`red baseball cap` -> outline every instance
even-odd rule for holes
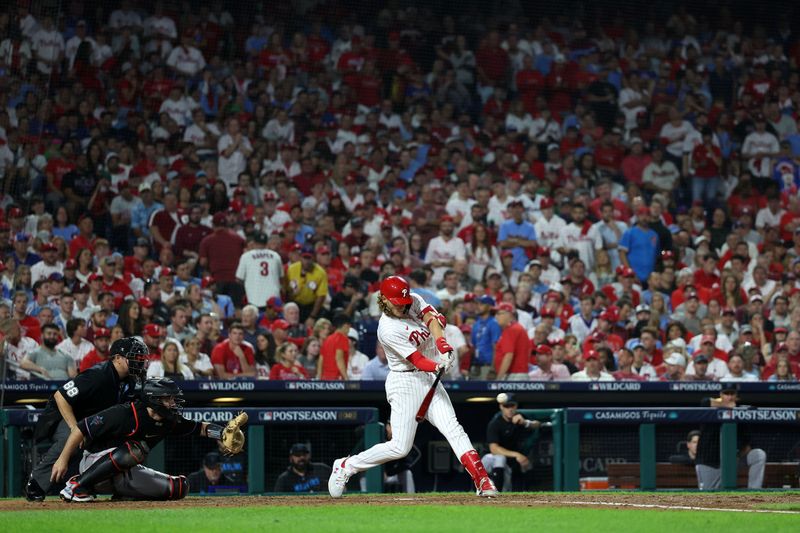
[[[107,328],[102,328],[102,327],[94,330],[94,337],[95,339],[103,337],[107,338],[111,336],[111,331]]]
[[[553,208],[555,204],[555,202],[553,198],[550,197],[546,197],[540,201],[540,209]]]
[[[213,225],[217,226],[221,226],[225,224],[226,220],[226,215],[224,212],[220,211],[213,215],[212,220]]]
[[[40,248],[42,252],[57,251],[57,247],[54,243],[50,242],[46,242],[42,244]]]
[[[160,278],[166,277],[174,275],[174,273],[172,269],[168,267],[165,267],[160,270],[159,277]]]
[[[142,297],[138,299],[138,304],[142,307],[146,308],[150,308],[154,307],[154,302],[148,297]]]
[[[77,263],[75,259],[68,259],[67,261],[66,259],[64,266],[64,270],[73,270],[77,268]]]
[[[551,347],[545,344],[541,344],[537,346],[534,346],[533,350],[531,351],[535,354],[552,354],[552,351]]]
[[[597,351],[593,350],[589,350],[585,356],[584,355],[584,360],[588,360],[592,359],[599,360],[599,354]]]
[[[95,272],[94,272],[88,276],[88,281],[91,282],[98,280],[102,280],[102,277],[98,274]]]
[[[143,334],[153,337],[161,337],[161,328],[158,324],[150,323],[145,325],[143,329]]]
[[[492,310],[495,312],[505,312],[514,313],[515,309],[514,305],[507,302],[501,302],[494,306]]]
[[[543,309],[541,313],[541,317],[544,318],[555,318],[556,314],[553,310],[549,309]]]
[[[204,276],[201,280],[201,289],[205,289],[212,285],[216,283],[215,279],[211,276]]]
[[[278,297],[273,296],[268,299],[266,303],[266,306],[271,308],[277,311],[281,311],[283,309],[283,305],[282,300]]]
[[[8,218],[18,218],[23,216],[23,212],[21,208],[17,207],[13,207],[8,210]]]
[[[276,329],[287,330],[290,328],[290,325],[286,320],[282,319],[278,319],[272,322],[272,330]]]
[[[264,194],[263,198],[265,202],[268,201],[276,201],[277,197],[275,193],[269,191],[265,193]]]

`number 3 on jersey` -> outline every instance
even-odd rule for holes
[[[78,388],[75,386],[74,381],[69,381],[63,385],[63,388],[68,397],[72,397],[76,396],[79,392]]]
[[[269,264],[267,261],[264,261],[260,262],[260,275],[264,277],[270,276],[269,275]]]

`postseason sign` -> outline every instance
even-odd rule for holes
[[[724,423],[728,422],[800,424],[800,409],[788,408],[753,408],[739,407],[734,409],[712,408],[667,408],[663,409],[609,408],[587,409],[566,409],[567,423],[590,424],[672,423]]]

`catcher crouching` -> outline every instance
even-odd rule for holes
[[[239,453],[244,445],[245,437],[240,428],[247,423],[247,414],[241,413],[224,426],[187,420],[179,414],[183,403],[182,392],[175,382],[167,378],[146,380],[139,399],[130,403],[116,405],[80,421],[73,428],[61,454],[52,469],[51,480],[56,482],[63,478],[67,470],[70,456],[82,445],[84,450],[78,474],[69,479],[60,494],[62,499],[69,502],[90,502],[96,498],[96,493],[111,493],[113,498],[143,500],[180,500],[188,494],[189,487],[185,476],[173,476],[142,466],[149,451],[166,436],[198,435],[219,440],[221,449],[227,454]]]

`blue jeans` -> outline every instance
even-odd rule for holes
[[[713,208],[716,204],[717,193],[720,182],[720,178],[716,176],[708,178],[696,176],[692,178],[692,198],[693,202],[699,202],[707,208]]]

